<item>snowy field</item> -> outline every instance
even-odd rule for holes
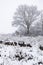
[[[43,65],[43,38],[42,36],[32,37],[15,37],[9,36],[5,36],[1,35],[3,36],[0,35],[0,40],[4,40],[3,41],[2,45],[0,42],[0,65]],[[17,45],[9,45],[5,44],[7,45],[3,44],[7,41],[13,42],[12,41],[17,43]],[[26,46],[20,46],[19,42],[20,44],[20,41],[23,41],[25,45]],[[42,47],[42,48],[40,47],[41,45]],[[27,45],[28,44],[30,45]]]

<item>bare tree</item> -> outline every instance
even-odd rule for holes
[[[13,27],[15,25],[24,25],[22,26],[26,25],[27,27],[27,34],[29,34],[29,28],[33,21],[34,22],[36,19],[38,15],[39,17],[40,11],[38,11],[36,6],[30,6],[24,5],[20,5],[17,9],[15,13],[14,14],[14,18],[13,16],[14,20],[12,23]]]

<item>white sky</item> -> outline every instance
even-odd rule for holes
[[[41,9],[39,10],[43,9],[43,0],[0,0],[0,33],[5,33],[5,34],[14,32],[15,30],[15,28],[11,26],[11,23],[13,19],[14,12],[15,12],[17,7],[22,4],[33,5],[35,5],[39,8],[37,9]]]

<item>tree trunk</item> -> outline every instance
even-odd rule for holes
[[[27,34],[29,34],[29,26],[27,26]]]

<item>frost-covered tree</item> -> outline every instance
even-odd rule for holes
[[[15,35],[25,35],[27,32],[27,28],[24,26],[19,25],[17,31],[16,29]]]
[[[29,32],[33,35],[41,35],[42,33],[42,24],[41,17],[41,13],[37,18],[31,25],[29,29]]]
[[[43,11],[41,11],[41,16],[42,28],[42,36],[43,34]]]
[[[15,13],[14,14],[14,18],[13,16],[14,20],[12,23],[13,26],[17,25],[15,26],[22,25],[20,26],[24,25],[22,26],[26,25],[27,29],[27,34],[29,34],[29,28],[33,21],[34,22],[36,19],[38,15],[39,17],[40,12],[38,11],[36,6],[30,6],[24,5],[20,5],[17,9]]]

